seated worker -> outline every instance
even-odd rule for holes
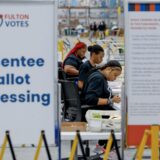
[[[85,57],[85,55],[87,48],[86,44],[82,42],[78,42],[74,47],[67,55],[63,63],[64,72],[66,73],[68,79],[69,78],[74,77],[78,77],[79,75],[79,69],[82,63],[83,63],[82,61]]]
[[[83,117],[82,116],[82,121],[85,121],[85,114],[88,109],[103,110],[114,110],[112,107],[114,102],[118,104],[121,100],[119,96],[114,96],[112,95],[112,91],[109,86],[108,83],[108,81],[113,81],[121,74],[122,70],[122,68],[119,62],[115,60],[111,60],[101,67],[95,69],[95,71],[90,74],[85,82],[81,95],[81,99],[83,104],[90,105],[94,105],[94,107],[85,109],[82,109],[82,113]]]
[[[90,53],[90,60],[87,61],[81,65],[79,72],[78,86],[81,90],[83,87],[84,81],[85,81],[87,76],[88,76],[90,70],[94,68],[95,66],[96,68],[96,64],[100,64],[102,62],[104,55],[104,49],[99,45],[92,45],[94,46],[90,46],[89,45],[88,50]]]

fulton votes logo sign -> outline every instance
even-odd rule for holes
[[[29,14],[17,14],[19,13],[13,14],[9,14],[5,13],[7,14],[0,14],[0,27],[19,27],[23,28],[24,26],[24,28],[29,26]]]

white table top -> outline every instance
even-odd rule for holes
[[[99,139],[104,140],[109,139],[110,133],[111,132],[80,132],[80,133],[82,140],[101,140]],[[76,132],[61,132],[61,140],[73,140],[75,136]],[[121,139],[121,132],[115,132],[116,139],[119,139],[117,140]]]

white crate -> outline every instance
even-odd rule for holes
[[[88,110],[86,113],[86,119],[88,123],[88,130],[91,131],[107,131],[111,130],[120,131],[121,127],[121,112],[119,111],[110,111],[94,110]]]

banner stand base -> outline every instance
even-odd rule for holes
[[[143,137],[136,153],[136,159],[142,159],[142,157],[144,150],[146,144],[149,137],[150,135],[151,137],[151,160],[154,160],[159,159],[159,125],[152,125],[151,128],[151,130],[145,130]]]

